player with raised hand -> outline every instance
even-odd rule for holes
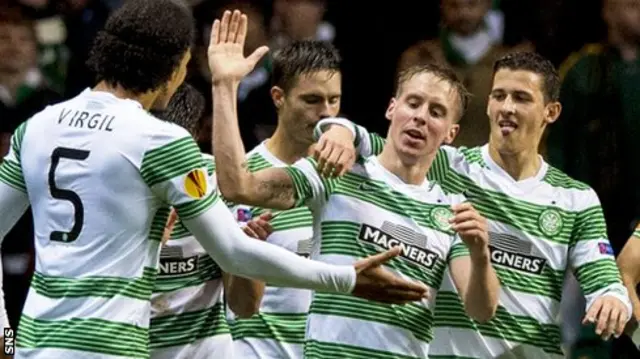
[[[292,166],[251,171],[246,168],[244,150],[237,123],[236,102],[238,84],[267,50],[262,48],[245,58],[242,52],[247,22],[246,16],[236,11],[224,13],[222,19],[214,22],[209,49],[209,63],[213,79],[214,126],[213,145],[218,171],[217,175],[221,193],[232,201],[270,208],[287,209],[303,204],[309,207],[315,218],[311,257],[329,263],[352,263],[360,256],[396,248],[402,250],[400,257],[387,263],[385,267],[398,275],[437,289],[447,268],[452,272],[456,285],[463,295],[467,311],[480,322],[493,317],[500,285],[490,264],[486,221],[460,196],[450,196],[434,183],[426,182],[425,177],[440,143],[454,139],[466,100],[466,92],[453,73],[435,65],[415,69],[402,85],[404,96],[387,112],[391,121],[390,136],[393,140],[379,157],[365,158],[341,178],[327,179],[318,174],[311,159],[301,159]],[[339,294],[315,292],[307,322],[304,356],[308,358],[335,357],[384,357],[425,358],[432,338],[433,299],[402,306],[389,306]]]
[[[340,109],[341,95],[340,54],[329,42],[311,40],[295,41],[280,49],[271,58],[271,95],[277,114],[277,126],[273,135],[246,154],[247,170],[256,171],[270,167],[286,167],[307,156],[314,143],[313,134],[315,125],[320,119],[337,115]],[[236,356],[246,359],[302,359],[307,314],[311,303],[312,292],[308,290],[270,286],[266,286],[259,312],[250,318],[229,316],[234,342]],[[267,237],[267,242],[275,244],[301,256],[308,257],[313,230],[312,212],[303,205],[287,210],[274,212],[273,233]],[[246,221],[256,217],[268,209],[237,204],[232,210],[239,221]],[[356,153],[349,142],[352,157]]]
[[[427,289],[422,286],[397,277],[382,268],[381,264],[398,255],[398,250],[367,258],[350,265],[330,265],[301,258],[285,250],[245,235],[206,178],[206,166],[196,143],[185,129],[153,117],[147,112],[160,95],[172,95],[184,80],[193,32],[193,20],[188,8],[172,0],[138,0],[126,2],[112,14],[96,39],[88,62],[99,78],[97,85],[72,99],[44,109],[18,128],[12,138],[10,151],[0,167],[0,238],[4,236],[31,203],[34,218],[36,257],[35,272],[19,326],[16,358],[148,358],[148,332],[151,294],[157,270],[161,237],[172,205],[184,224],[224,272],[280,285],[305,288],[326,292],[355,293],[365,297],[403,303],[423,298]]]

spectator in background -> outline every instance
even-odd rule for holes
[[[515,48],[509,48],[502,45],[503,29],[504,23],[501,11],[492,9],[492,0],[441,0],[441,15],[442,23],[439,37],[434,39],[422,41],[412,46],[403,53],[398,66],[400,70],[422,63],[433,62],[445,63],[454,68],[469,90],[474,95],[469,104],[468,110],[460,122],[461,130],[453,144],[471,147],[484,145],[489,137],[489,123],[486,113],[487,104],[493,76],[492,66],[494,61],[508,52],[519,50],[531,50],[530,45],[522,45]]]
[[[326,0],[273,0],[273,15],[270,25],[271,37],[270,49],[276,50],[285,46],[292,41],[299,40],[315,40],[333,42],[336,34],[335,27],[327,21],[323,21],[326,9]]]
[[[574,177],[591,185],[601,198],[609,233],[614,249],[617,253],[631,233],[640,214],[640,167],[637,162],[640,151],[636,142],[640,135],[640,0],[604,0],[602,12],[608,30],[608,39],[604,43],[587,45],[577,53],[570,56],[561,67],[563,82],[561,93],[562,113],[560,120],[550,131],[547,144],[550,163]]]

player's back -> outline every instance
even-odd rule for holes
[[[120,99],[108,93],[87,90],[75,98],[45,109],[22,126],[12,145],[19,161],[34,217],[36,257],[36,268],[18,331],[18,357],[103,358],[120,356],[146,358],[148,353],[149,300],[155,278],[159,252],[159,243],[168,210],[151,190],[153,182],[168,174],[152,170],[154,161],[167,160],[166,146],[153,151],[163,137],[176,137],[177,127],[153,118],[135,101]]]

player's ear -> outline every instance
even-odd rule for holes
[[[458,123],[453,123],[449,128],[443,142],[448,145],[452,143],[459,132],[460,126]]]
[[[285,94],[283,89],[277,86],[273,86],[270,91],[271,97],[275,107],[278,111],[284,104],[284,102]]]
[[[387,119],[391,121],[397,104],[397,101],[394,96],[390,100],[388,107],[386,111],[385,116]]]
[[[562,106],[560,102],[556,101],[550,101],[545,107],[544,118],[545,124],[549,125],[553,123],[558,119],[560,115],[562,110]]]

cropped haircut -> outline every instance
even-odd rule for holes
[[[190,10],[178,0],[128,0],[110,16],[104,28],[97,34],[87,62],[88,67],[95,73],[97,82],[105,81],[112,86],[119,85],[135,94],[139,94],[158,89],[168,82],[191,44],[194,34],[194,22]]]
[[[198,134],[199,122],[205,110],[206,102],[204,97],[197,89],[185,82],[178,89],[171,99],[166,109],[155,113],[158,118],[178,125],[184,128],[195,138]]]
[[[560,77],[556,68],[548,59],[534,52],[516,52],[505,55],[494,63],[493,72],[494,77],[499,70],[504,69],[515,71],[519,70],[532,72],[542,77],[543,81],[543,86],[542,91],[544,96],[545,102],[553,101],[554,102],[559,100],[561,84]]]
[[[471,95],[453,69],[445,65],[433,62],[411,66],[399,72],[396,77],[395,88],[395,95],[396,97],[400,95],[404,84],[417,75],[425,73],[429,73],[446,82],[455,90],[459,98],[460,108],[459,115],[455,122],[459,121],[466,111],[470,100]]]
[[[295,41],[279,50],[273,55],[272,74],[272,85],[280,87],[285,91],[290,90],[295,84],[299,76],[321,71],[328,71],[331,73],[340,73],[341,57],[337,49],[330,43],[322,41],[312,40],[304,40],[302,41]]]

